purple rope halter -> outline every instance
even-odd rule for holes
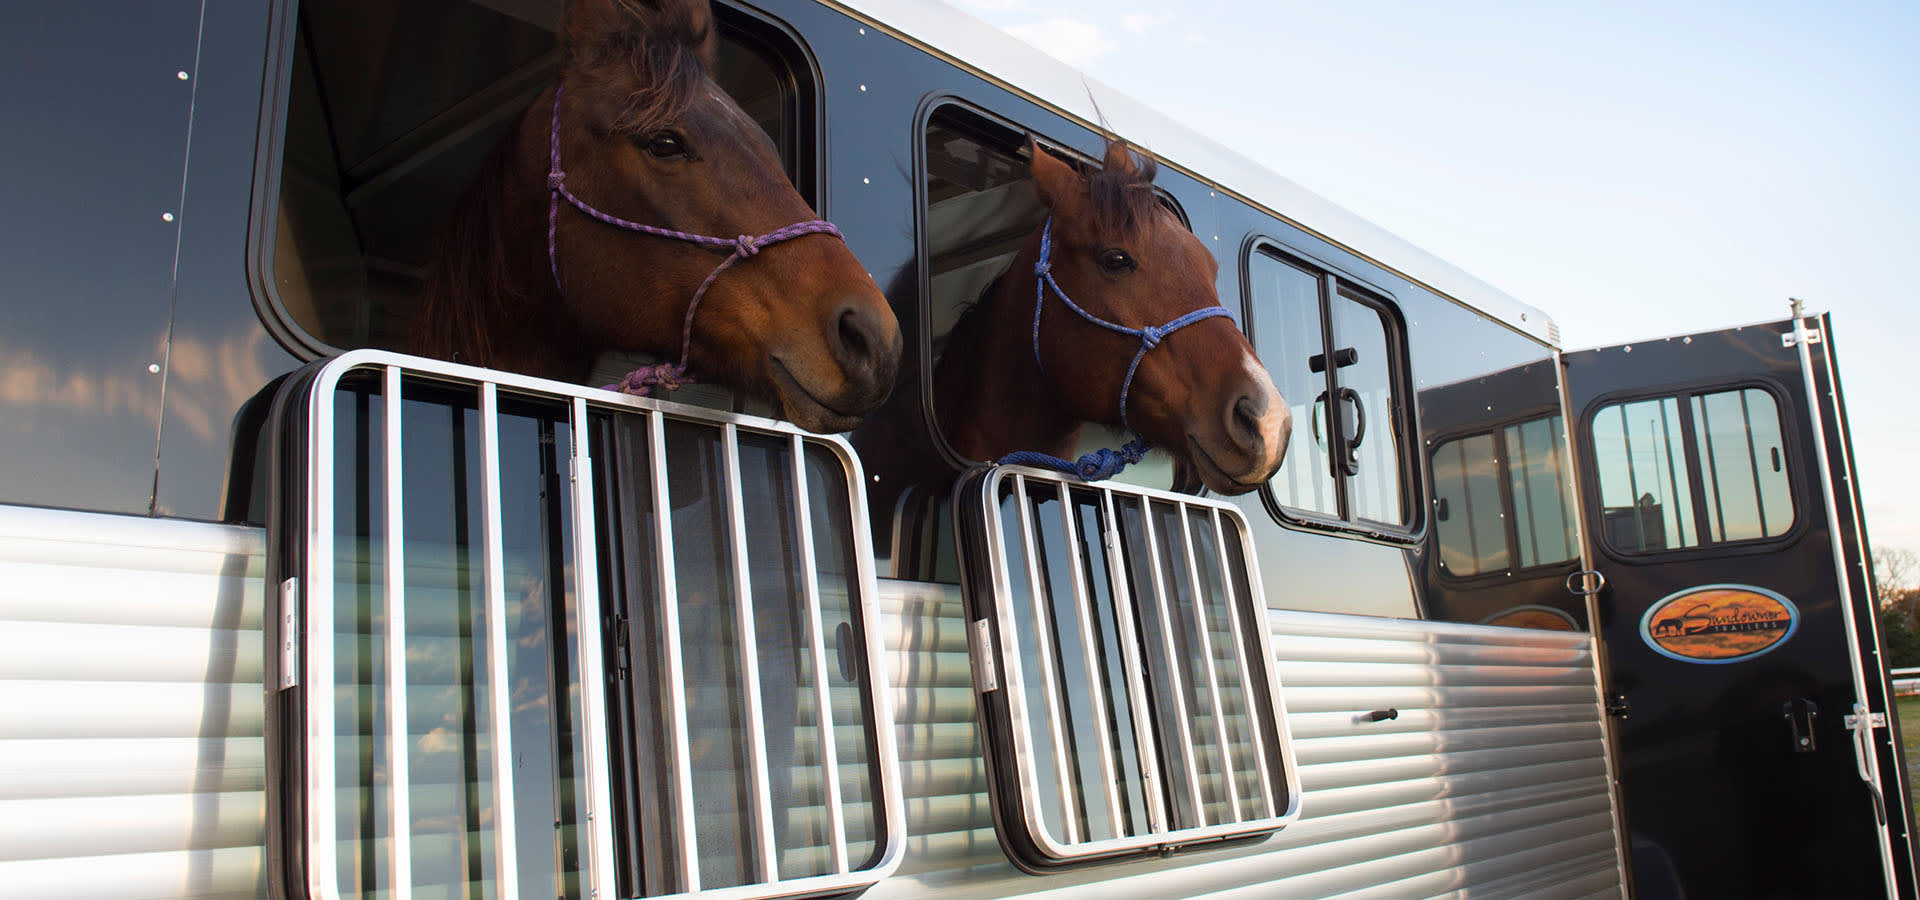
[[[1122,426],[1135,438],[1118,449],[1101,449],[1084,455],[1074,462],[1035,451],[1016,451],[1000,458],[1002,464],[1036,465],[1078,475],[1085,481],[1103,480],[1117,474],[1129,465],[1140,461],[1151,447],[1133,431],[1128,420],[1127,404],[1131,383],[1144,356],[1172,332],[1208,318],[1230,315],[1224,307],[1217,305],[1190,311],[1162,325],[1131,328],[1100,318],[1077,305],[1057,283],[1052,275],[1051,256],[1051,215],[1043,226],[1039,258],[1035,265],[1036,296],[1032,335],[1035,365],[1045,372],[1040,358],[1039,337],[1041,316],[1048,287],[1074,312],[1087,321],[1111,331],[1141,339],[1141,345],[1129,364],[1119,396],[1119,410]]]
[[[729,256],[711,271],[692,296],[684,316],[680,340],[681,352],[677,363],[660,363],[640,367],[606,389],[646,397],[656,388],[670,391],[690,382],[687,372],[694,316],[706,292],[722,273],[739,261],[753,256],[768,246],[810,234],[829,234],[844,241],[844,235],[833,224],[821,219],[802,221],[759,236],[741,235],[734,238],[722,238],[689,233],[637,223],[605,213],[577,197],[565,185],[566,174],[561,164],[559,128],[563,86],[556,86],[550,130],[550,170],[547,177],[549,200],[547,241],[550,269],[557,290],[565,294],[558,269],[556,239],[559,203],[562,198],[585,215],[616,228],[693,243],[710,249],[731,251]]]

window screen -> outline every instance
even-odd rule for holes
[[[1275,830],[1293,818],[1298,793],[1265,623],[1265,611],[1243,523],[1233,506],[1138,488],[1071,484],[1040,471],[996,466],[970,477],[959,493],[969,619],[975,628],[973,651],[992,757],[990,771],[1007,849],[1033,866],[1047,866],[1149,852]]]
[[[1280,508],[1299,518],[1367,527],[1366,523],[1400,528],[1412,524],[1405,460],[1407,425],[1403,416],[1403,367],[1397,364],[1398,326],[1386,303],[1327,272],[1269,252],[1254,251],[1247,262],[1253,342],[1281,391],[1290,401],[1296,427],[1294,449],[1265,489]]]
[[[1563,477],[1564,442],[1561,416],[1551,415],[1509,425],[1492,432],[1444,440],[1435,446],[1432,456],[1434,523],[1442,570],[1447,576],[1464,577],[1562,563],[1578,556],[1577,538],[1570,500],[1570,481]]]
[[[1796,518],[1777,402],[1769,391],[1751,387],[1607,404],[1595,410],[1590,427],[1602,506],[1604,540],[1614,549],[1629,552],[1653,552],[1778,537],[1790,530]]]
[[[306,633],[275,665],[291,711],[273,729],[302,771],[285,773],[298,823],[284,854],[312,873],[290,873],[288,896],[378,896],[402,884],[433,895],[554,897],[783,896],[856,890],[879,880],[898,861],[903,831],[887,695],[874,629],[873,583],[858,465],[843,440],[804,434],[786,425],[373,351],[359,351],[309,369],[284,398],[287,443],[312,463],[290,460],[288,503],[306,512],[276,548],[290,635]]]

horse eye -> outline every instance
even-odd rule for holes
[[[1110,249],[1101,253],[1098,258],[1099,265],[1107,272],[1116,274],[1131,272],[1137,269],[1137,263],[1126,251],[1118,249]]]
[[[668,159],[686,155],[687,150],[683,137],[671,132],[659,132],[647,137],[645,144],[645,150],[652,156],[659,159]]]

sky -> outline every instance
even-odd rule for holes
[[[1789,296],[1807,300],[1809,312],[1832,311],[1871,542],[1920,552],[1919,315],[1911,298],[1920,277],[1920,51],[1920,3],[1499,3],[1480,0],[1344,0],[1336,2],[1081,0],[954,0],[957,5],[1553,316],[1568,351],[1786,318]]]

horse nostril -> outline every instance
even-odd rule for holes
[[[857,368],[870,358],[872,343],[865,329],[859,313],[852,309],[844,309],[838,318],[838,338],[840,355],[849,368]]]
[[[1265,439],[1261,427],[1267,406],[1267,400],[1264,394],[1256,395],[1249,393],[1240,395],[1231,406],[1227,426],[1228,434],[1234,445],[1254,456],[1258,456]]]
[[[875,312],[870,304],[849,301],[838,308],[831,319],[829,339],[834,356],[848,376],[860,381],[878,381],[890,379],[893,360],[898,354],[898,340],[893,336],[890,317],[884,318]]]

